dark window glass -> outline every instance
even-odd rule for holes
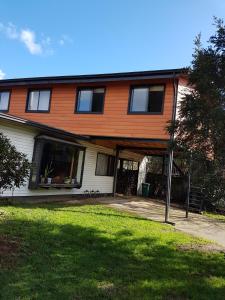
[[[9,105],[9,100],[10,92],[6,91],[8,92],[5,91],[4,92],[0,92],[0,111],[8,111]]]
[[[130,112],[134,112],[138,113],[139,112],[154,113],[158,113],[162,112],[163,99],[164,95],[164,86],[156,85],[157,86],[141,87],[137,87],[132,89],[130,107]]]
[[[35,90],[29,92],[28,99],[27,110],[30,111],[41,111],[39,112],[49,111],[50,95],[50,90]]]
[[[40,183],[45,184],[67,184],[80,185],[81,181],[82,167],[83,163],[84,151],[71,145],[49,141],[44,144],[41,162],[40,173]]]
[[[84,89],[80,90],[78,94],[78,98],[77,111],[80,112],[94,112],[99,113],[103,111],[104,93],[104,88],[98,88],[94,89]]]
[[[98,152],[96,167],[96,175],[101,176],[113,176],[114,174],[114,169],[115,157],[110,155],[99,153]]]
[[[132,170],[137,171],[138,169],[138,162],[134,161],[126,160],[122,160],[122,166],[121,166],[123,170]]]

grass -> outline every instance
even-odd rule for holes
[[[0,298],[6,300],[13,299],[61,299],[81,300],[92,299],[145,299],[164,299],[168,300],[177,299],[224,299],[225,291],[225,264],[224,253],[203,253],[196,251],[186,251],[179,249],[179,245],[198,243],[203,243],[200,240],[176,231],[171,226],[149,221],[130,214],[123,213],[100,205],[93,205],[77,206],[58,204],[38,205],[2,206],[0,217],[0,235],[12,241],[17,241],[17,247],[13,254],[13,259],[7,260],[12,255],[7,252],[1,260],[2,264],[0,270]]]
[[[216,213],[206,212],[203,214],[207,216],[207,217],[215,219],[221,221],[225,222],[225,215],[218,214]]]

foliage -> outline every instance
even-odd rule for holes
[[[48,164],[47,164],[44,170],[44,178],[47,179],[53,171],[52,165],[52,161]]]
[[[7,189],[11,189],[16,187],[18,188],[24,184],[29,174],[30,164],[25,154],[22,153],[16,150],[15,146],[11,144],[10,140],[0,132],[0,191],[2,192]]]
[[[6,236],[19,244],[17,255],[14,259],[14,265],[5,265],[6,257],[2,260],[0,250],[0,299],[55,299],[132,300],[141,299],[145,300],[158,299],[224,299],[225,287],[225,262],[223,253],[201,252],[194,250],[183,250],[182,247],[188,248],[188,245],[196,246],[203,243],[203,241],[174,230],[171,226],[148,220],[99,205],[81,205],[54,203],[50,204],[32,204],[2,207],[0,208],[8,213],[4,220],[0,220],[0,236]]]
[[[200,35],[196,38],[192,64],[189,70],[189,91],[184,94],[180,103],[178,119],[176,122],[169,122],[168,131],[175,134],[175,140],[172,146],[182,152],[185,158],[192,156],[192,168],[193,172],[192,176],[193,184],[196,184],[203,188],[208,200],[215,203],[220,202],[225,202],[225,181],[224,177],[225,163],[225,27],[222,20],[215,18],[216,33],[209,38],[208,45],[204,48],[201,44]]]

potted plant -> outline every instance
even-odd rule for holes
[[[70,184],[71,182],[71,181],[70,177],[65,177],[64,180],[65,185],[66,184]]]
[[[53,170],[52,165],[52,160],[50,163],[46,165],[44,172],[45,183],[46,182],[48,183],[46,184],[51,184],[52,182],[52,178],[48,176],[52,173]]]
[[[71,183],[72,184],[78,183],[77,182],[76,178],[72,178]]]

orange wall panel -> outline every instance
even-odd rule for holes
[[[106,88],[104,110],[104,114],[78,114],[74,113],[76,97],[76,90],[77,86],[70,84],[57,84],[49,86],[35,86],[35,88],[52,88],[50,113],[35,113],[25,112],[28,86],[24,87],[18,87],[16,86],[11,89],[11,93],[9,113],[26,119],[36,121],[44,124],[62,129],[78,134],[87,135],[132,137],[143,138],[148,138],[167,139],[169,137],[165,129],[167,121],[171,119],[173,102],[173,86],[171,80],[157,81],[148,80],[143,82],[116,82],[104,84]],[[163,114],[159,115],[149,115],[127,114],[128,109],[130,86],[134,84],[146,84],[149,83],[162,83],[166,84]],[[103,84],[98,85],[103,87]],[[94,86],[99,86],[95,84]]]

